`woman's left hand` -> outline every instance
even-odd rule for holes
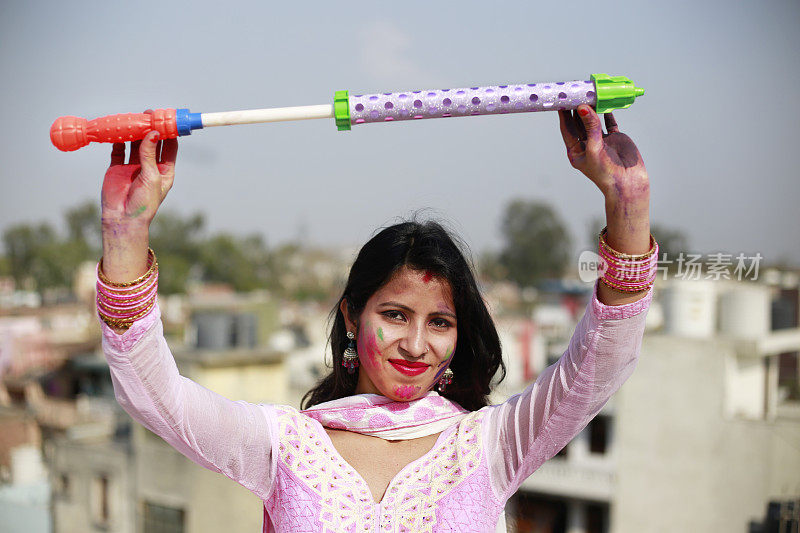
[[[620,132],[612,113],[604,114],[607,133],[603,132],[599,116],[589,105],[580,105],[575,113],[559,111],[560,127],[571,165],[585,175],[600,189],[604,196],[607,228],[606,241],[611,248],[625,254],[637,255],[647,253],[650,247],[649,194],[649,179],[640,153],[630,137]],[[613,290],[601,282],[598,286],[598,297],[605,305],[621,305],[641,299],[647,292],[625,293]]]
[[[607,133],[604,133],[598,114],[589,105],[580,105],[576,112],[559,111],[560,127],[571,165],[589,178],[603,192],[607,203],[616,204],[620,202],[628,202],[640,203],[649,199],[649,180],[642,157],[634,143],[626,134],[620,132],[613,114],[609,113],[604,115]]]

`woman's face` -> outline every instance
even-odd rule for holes
[[[449,283],[428,273],[403,267],[382,287],[370,297],[356,325],[346,319],[348,330],[356,332],[360,365],[356,394],[371,393],[380,394],[394,400],[405,401],[416,399],[432,389],[450,363],[456,348],[457,332],[456,314]],[[342,306],[344,313],[345,301]]]

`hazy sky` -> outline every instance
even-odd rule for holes
[[[49,143],[49,126],[58,115],[98,116],[153,108],[184,107],[200,112],[329,103],[336,89],[349,89],[355,93],[581,79],[596,71],[628,76],[648,92],[629,109],[617,112],[619,126],[637,142],[650,173],[653,221],[686,231],[693,249],[703,252],[761,253],[769,263],[784,258],[800,265],[798,146],[800,79],[800,5],[797,1],[545,2],[200,2],[1,2],[0,7],[0,71],[2,78],[0,153],[0,231],[18,222],[60,221],[64,209],[98,196],[111,145],[97,145],[62,154]],[[272,245],[304,233],[316,244],[361,244],[378,227],[423,207],[451,222],[475,251],[498,246],[500,217],[507,202],[518,197],[549,200],[567,221],[577,245],[585,246],[588,221],[604,213],[600,191],[567,163],[554,112],[357,126],[350,133],[337,132],[332,120],[239,126],[201,130],[181,140],[176,183],[165,206],[183,213],[205,211],[211,231],[262,232]]]

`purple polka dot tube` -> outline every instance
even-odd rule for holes
[[[581,104],[595,105],[597,101],[594,83],[590,80],[540,83],[416,91],[374,94],[352,95],[348,98],[351,124],[465,116],[576,109]]]

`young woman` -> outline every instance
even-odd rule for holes
[[[649,232],[649,181],[639,152],[608,113],[604,135],[599,116],[587,105],[573,113],[560,111],[561,130],[570,162],[600,188],[605,198],[607,226],[598,243],[607,267],[564,355],[522,393],[497,406],[486,405],[492,379],[503,366],[498,336],[467,261],[451,237],[438,224],[410,222],[386,228],[369,241],[359,253],[337,306],[332,332],[333,371],[305,396],[305,411],[278,405],[255,405],[226,399],[180,376],[163,335],[156,298],[158,269],[154,254],[148,248],[148,227],[173,183],[177,140],[158,141],[154,132],[132,146],[126,165],[124,144],[114,145],[102,192],[104,257],[98,266],[98,311],[103,323],[104,346],[119,403],[134,418],[192,460],[240,483],[264,500],[264,531],[502,531],[504,504],[530,474],[566,445],[596,414],[631,373],[639,353],[656,265],[657,247]]]

